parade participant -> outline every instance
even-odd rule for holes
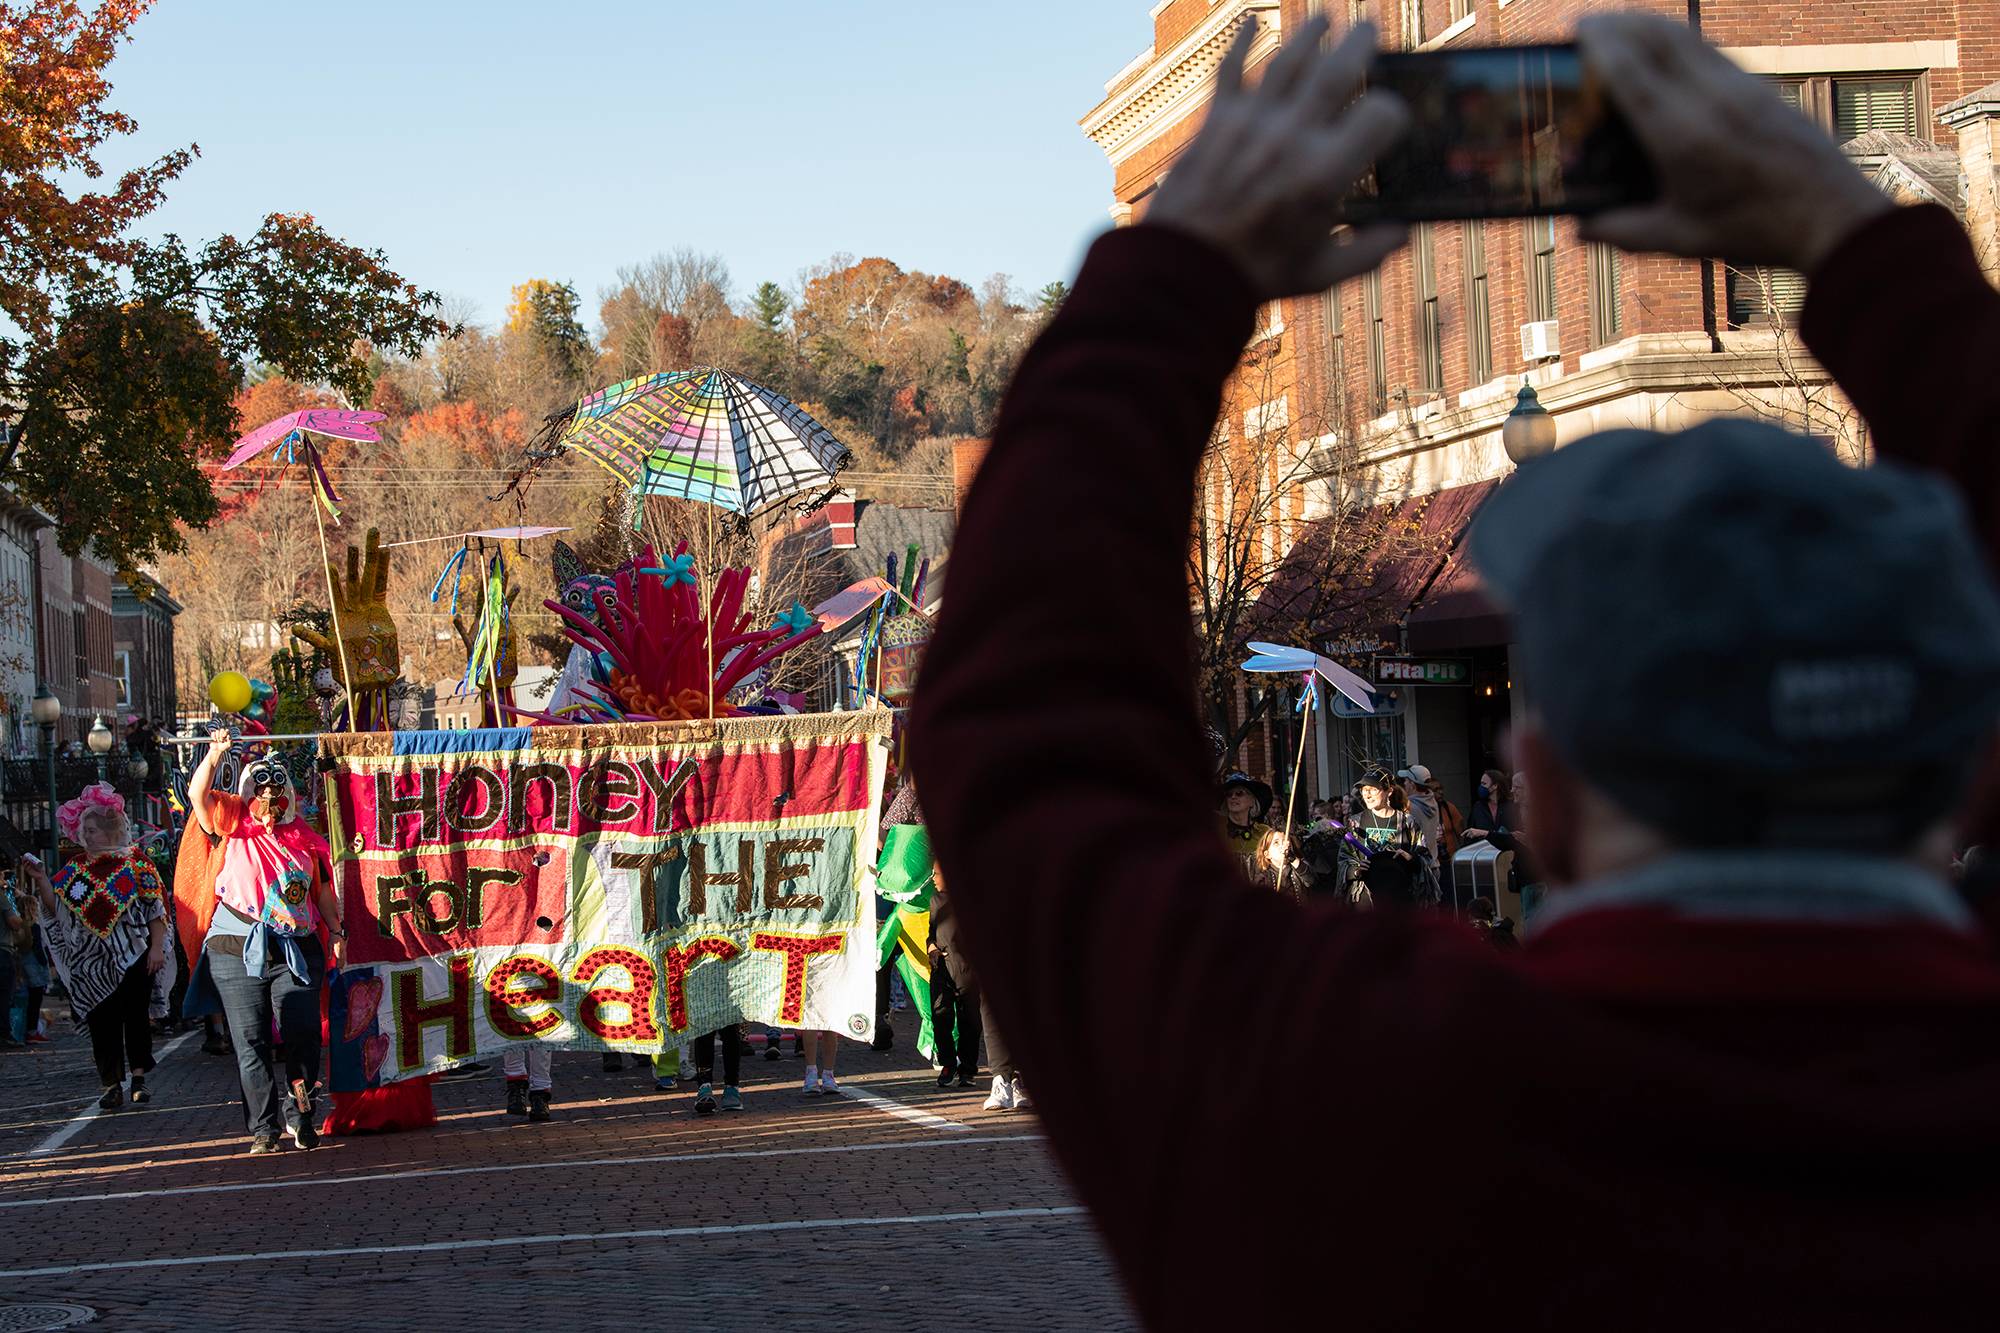
[[[1430,858],[1403,784],[1384,770],[1374,770],[1364,777],[1359,788],[1362,810],[1347,822],[1343,848],[1341,881],[1348,886],[1351,901],[1385,907],[1428,906],[1438,901],[1439,893]]]
[[[932,1000],[931,1010],[939,1088],[950,1087],[955,1077],[958,1087],[969,1088],[975,1084],[979,1061],[982,1030],[977,982],[969,958],[959,941],[957,919],[942,878],[934,875],[930,911],[929,952]]]
[[[937,843],[997,1018],[1034,1059],[1049,1135],[1152,1328],[1278,1323],[1297,1317],[1296,1272],[1327,1263],[1343,1321],[1361,1327],[1450,1327],[1490,1318],[1501,1289],[1513,1324],[1556,1329],[1678,1330],[1706,1325],[1955,1330],[1992,1303],[2000,1205],[1988,1184],[2000,1135],[2000,965],[1943,876],[1951,811],[1967,811],[2000,714],[2000,610],[1987,565],[2000,532],[2000,384],[1984,370],[2000,332],[2000,302],[1948,210],[1894,207],[1817,128],[1680,23],[1620,13],[1585,19],[1578,32],[1593,87],[1621,109],[1657,169],[1658,201],[1584,223],[1584,237],[1805,273],[1805,337],[1886,442],[1967,482],[1990,548],[1978,551],[1960,499],[1905,468],[1843,468],[1823,446],[1753,421],[1577,440],[1510,475],[1472,527],[1470,561],[1508,609],[1533,699],[1516,739],[1534,781],[1536,844],[1557,887],[1528,947],[1508,958],[1431,914],[1311,910],[1230,888],[1231,861],[1190,827],[1206,805],[1187,627],[1186,521],[1225,386],[1263,304],[1363,274],[1402,239],[1397,231],[1334,234],[1341,195],[1406,123],[1397,102],[1360,91],[1375,48],[1368,27],[1328,53],[1324,19],[1308,19],[1247,86],[1248,30],[1225,59],[1200,135],[1174,163],[1143,222],[1099,241],[1066,302],[1023,361],[964,509],[947,600],[913,717]],[[1251,1100],[1230,1087],[1131,1114],[1122,1072],[1098,1054],[1115,1041],[1140,1065],[1249,1033],[1304,1072]],[[1325,1138],[1325,1106],[1362,1088],[1371,1148],[1326,1171],[1297,1169]],[[1506,1151],[1492,1168],[1442,1153],[1469,1095],[1503,1111]],[[1045,592],[1085,560],[1118,571],[1119,597],[1081,605]],[[1541,1281],[1523,1284],[1500,1235],[1532,1236]],[[1009,853],[1033,839],[1036,874],[1020,876]]]
[[[1260,887],[1275,888],[1284,853],[1283,836],[1265,821],[1274,798],[1272,789],[1268,784],[1241,771],[1233,771],[1224,779],[1219,792],[1221,807],[1219,825],[1222,836],[1241,864],[1246,878]]]
[[[503,1069],[506,1085],[506,1114],[525,1116],[533,1123],[545,1123],[551,1121],[553,1047],[542,1043],[533,1042],[508,1048],[503,1054]]]
[[[103,1092],[97,1105],[108,1110],[123,1104],[126,1070],[130,1070],[130,1100],[137,1104],[151,1100],[144,1079],[154,1066],[148,1008],[155,976],[167,966],[165,889],[153,863],[133,851],[123,799],[107,784],[99,783],[57,809],[57,822],[64,836],[83,850],[51,880],[39,859],[24,856],[23,864],[39,896],[55,964],[69,994],[73,1013],[87,1027]]]
[[[218,1001],[227,1018],[236,1051],[246,1120],[255,1154],[279,1152],[285,1133],[303,1150],[318,1146],[317,1101],[320,1092],[321,990],[329,961],[316,931],[323,925],[332,939],[332,966],[345,960],[345,934],[325,840],[300,820],[288,772],[275,756],[267,755],[245,766],[235,794],[213,790],[215,772],[232,744],[229,732],[217,728],[189,784],[189,810],[195,828],[218,843],[212,915],[201,940],[187,1007],[191,1014],[208,1012]],[[281,1037],[272,1042],[274,1016]]]
[[[805,1095],[837,1095],[839,1091],[835,1071],[839,1049],[839,1037],[831,1031],[802,1030],[801,1034],[805,1050],[806,1067],[802,1090]]]
[[[713,1077],[717,1037],[721,1037],[724,1083],[724,1089],[719,1108],[726,1112],[741,1112],[745,1107],[739,1087],[741,1061],[745,1042],[738,1024],[731,1023],[718,1030],[698,1037],[692,1042],[692,1053],[698,1089],[692,1110],[701,1115],[713,1114],[719,1107],[713,1091]]]

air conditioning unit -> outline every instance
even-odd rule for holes
[[[1520,326],[1522,359],[1530,362],[1557,359],[1560,355],[1560,323],[1556,320],[1529,322]]]

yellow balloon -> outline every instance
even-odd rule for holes
[[[209,698],[216,708],[225,713],[237,713],[248,707],[252,700],[252,688],[248,679],[240,673],[233,671],[226,671],[214,676],[209,687]]]

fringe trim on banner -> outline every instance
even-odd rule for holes
[[[895,721],[889,709],[869,709],[848,712],[705,719],[681,722],[599,724],[572,726],[538,726],[531,729],[532,748],[546,752],[617,748],[671,747],[708,744],[753,745],[793,741],[889,738]],[[364,732],[323,735],[319,741],[323,760],[390,758],[395,754],[395,733]]]

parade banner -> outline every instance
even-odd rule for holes
[[[672,723],[323,736],[330,838],[350,949],[331,1012],[333,1089],[345,1092],[447,1067],[527,1042],[653,1054],[742,1020],[872,1037],[877,924],[871,883],[889,714],[879,711]]]

